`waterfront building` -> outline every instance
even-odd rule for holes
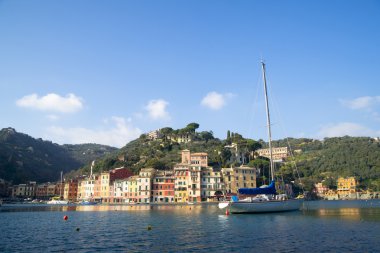
[[[131,203],[129,204],[136,203],[137,203],[139,198],[138,195],[138,190],[137,181],[139,177],[137,174],[136,176],[132,176],[128,178],[126,184],[128,185],[126,186],[127,190],[125,200],[126,203]]]
[[[226,193],[229,194],[236,194],[239,188],[255,188],[256,186],[256,169],[252,167],[242,166],[238,167],[230,168],[222,168],[222,172],[224,185]]]
[[[38,184],[36,188],[36,198],[39,199],[47,199],[47,183],[42,183],[44,184]]]
[[[24,184],[14,185],[12,191],[12,197],[23,198],[34,198],[36,195],[36,189],[37,185],[36,182],[32,181],[28,182],[30,183]]]
[[[211,167],[203,167],[201,173],[201,200],[204,201],[210,201],[217,200],[218,196],[219,196],[223,195],[223,191],[224,189],[222,181],[222,175],[220,171],[216,171]]]
[[[48,183],[47,186],[47,194],[48,198],[50,198],[56,195],[56,192],[57,188],[55,183]]]
[[[177,202],[185,202],[189,201],[188,196],[188,189],[187,191],[189,184],[189,173],[190,167],[188,164],[184,164],[180,163],[182,164],[176,164],[174,167],[175,187],[175,194],[174,201]]]
[[[128,191],[128,187],[127,180],[129,179],[115,179],[113,183],[114,194],[113,197],[113,203],[125,203],[126,201]]]
[[[94,175],[91,176],[78,181],[77,198],[77,200],[90,200],[94,198],[95,196],[95,186],[97,179],[98,178]]]
[[[207,168],[208,162],[208,154],[203,152],[204,153],[192,153],[188,150],[182,150],[181,155],[181,163],[174,166],[175,186],[175,195],[174,202],[200,202],[202,198],[201,195],[201,176],[202,168]]]
[[[150,203],[151,201],[151,193],[152,179],[155,175],[155,169],[151,168],[142,168],[140,171],[138,181],[137,179],[138,193],[138,202],[141,203]]]
[[[189,166],[188,175],[188,191],[187,195],[188,197],[188,201],[193,202],[201,202],[201,174],[202,168],[201,166],[193,164]]]
[[[356,189],[357,183],[354,177],[350,177],[346,178],[340,177],[337,181],[337,193],[340,195],[345,195],[354,194],[356,193]]]
[[[175,177],[173,171],[158,171],[155,176],[152,180],[152,203],[170,203],[174,202],[174,198],[175,196],[174,191],[175,181]]]
[[[110,201],[110,172],[101,172],[99,176],[98,183],[100,191],[99,192],[99,196],[103,203],[109,203]]]
[[[77,201],[78,191],[78,180],[76,179],[72,179],[65,182],[64,187],[64,193],[63,198],[71,202],[75,202]]]
[[[274,161],[276,162],[280,162],[287,158],[289,156],[288,147],[275,147],[273,148],[272,149],[272,156]],[[258,149],[256,152],[258,155],[263,157],[270,158],[270,153],[269,149]]]

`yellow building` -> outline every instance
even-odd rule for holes
[[[256,186],[256,169],[251,167],[241,166],[240,167],[230,168],[222,168],[223,180],[225,188],[227,193],[237,193],[238,189],[241,188],[255,188]]]
[[[100,189],[99,194],[100,192],[100,197],[103,201],[104,202],[110,202],[111,197],[110,194],[110,173],[108,172],[104,172],[100,173],[100,178],[98,179],[100,184]]]
[[[127,179],[127,190],[125,198],[126,199],[126,203],[137,203],[138,199],[139,199],[138,192],[138,182],[139,176],[135,175],[137,176],[132,176]]]
[[[344,178],[340,177],[337,181],[337,193],[340,195],[345,195],[353,193],[356,193],[356,189],[357,183],[354,177]]]
[[[177,202],[185,202],[189,201],[188,194],[188,188],[190,185],[189,179],[190,170],[190,166],[187,164],[178,164],[174,167],[175,187],[175,192],[174,201]]]

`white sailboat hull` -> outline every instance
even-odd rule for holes
[[[258,202],[243,202],[245,201],[230,202],[228,206],[230,213],[261,213],[280,212],[295,211],[300,210],[303,203],[303,199],[292,199],[290,200],[274,200]]]

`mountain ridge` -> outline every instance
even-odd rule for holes
[[[0,178],[13,183],[13,184],[24,183],[28,181],[46,182],[47,181],[58,181],[61,170],[65,173],[78,169],[93,160],[104,156],[118,150],[117,148],[98,144],[79,144],[75,145],[67,144],[61,145],[39,138],[34,138],[26,134],[18,132],[13,128],[9,127],[0,130]]]

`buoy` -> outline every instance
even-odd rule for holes
[[[226,214],[228,217],[229,213],[229,210],[227,208],[226,210]]]
[[[66,214],[63,218],[65,221],[68,220],[68,216]]]
[[[150,225],[148,225],[147,230],[152,230],[152,226]]]

